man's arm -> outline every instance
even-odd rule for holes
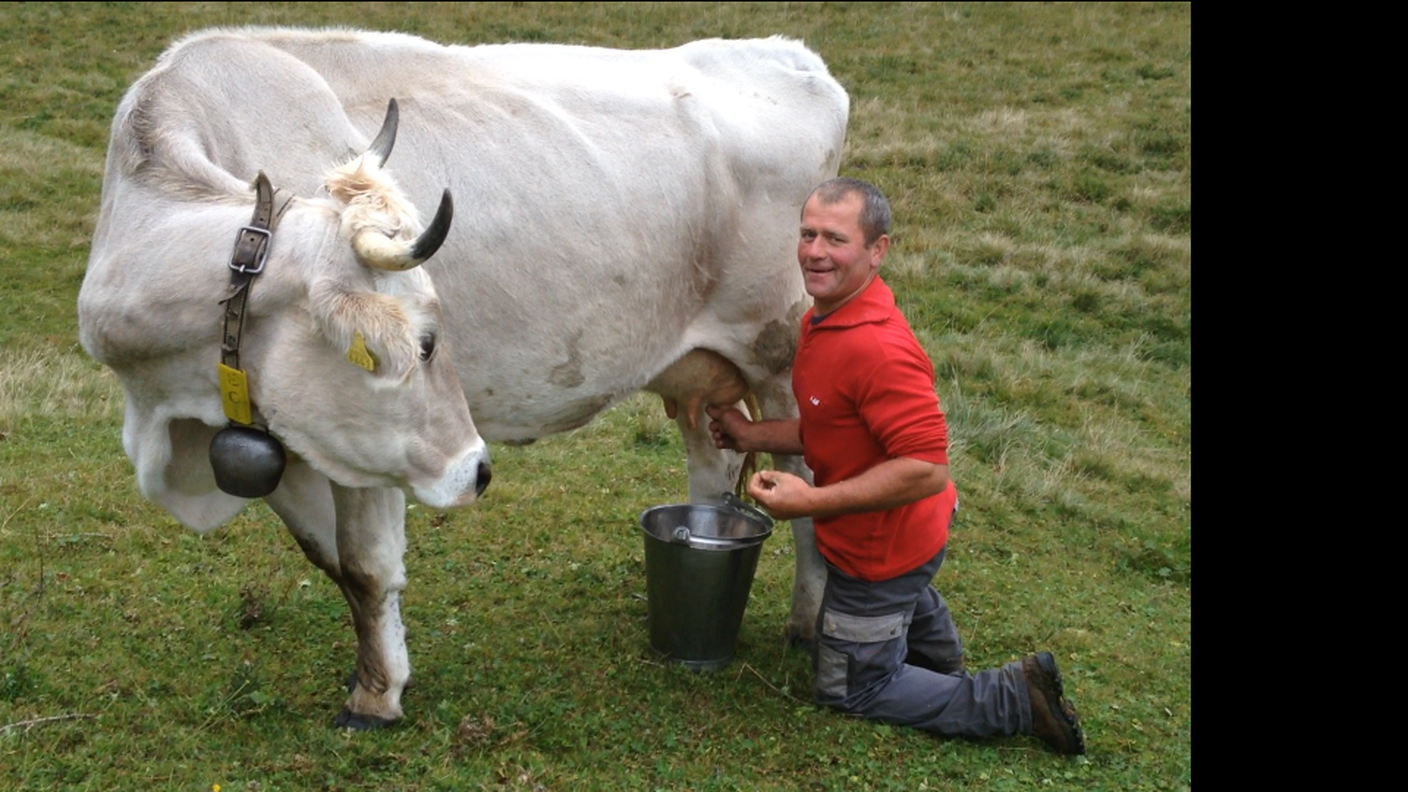
[[[942,492],[949,483],[949,467],[907,457],[889,459],[856,477],[822,487],[813,487],[801,478],[777,471],[759,471],[749,482],[748,493],[776,519],[794,519],[800,517],[825,517],[895,508]]]

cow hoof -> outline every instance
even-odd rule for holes
[[[372,715],[355,714],[345,707],[334,720],[334,727],[362,731],[391,726],[396,721]]]
[[[789,648],[799,648],[807,650],[809,652],[813,651],[815,646],[815,638],[814,634],[810,635],[804,634],[802,630],[790,628],[786,632],[786,641]]]

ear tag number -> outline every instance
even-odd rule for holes
[[[225,415],[231,420],[246,425],[252,423],[252,417],[248,389],[247,377],[244,371],[226,366],[221,362],[218,366],[218,376]]]
[[[361,332],[357,331],[347,354],[347,359],[354,364],[370,372],[374,370],[378,362],[376,356],[366,347],[364,338]]]

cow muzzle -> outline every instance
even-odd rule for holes
[[[413,497],[421,503],[432,508],[454,508],[469,505],[481,495],[489,485],[492,475],[488,450],[482,440],[476,440],[474,445],[449,464],[440,478],[432,482],[412,485],[411,490]]]

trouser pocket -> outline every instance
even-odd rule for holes
[[[876,616],[855,616],[828,609],[823,613],[821,634],[818,639],[815,691],[818,702],[846,709],[854,707],[869,689],[882,684],[902,664],[905,651],[906,611]]]

